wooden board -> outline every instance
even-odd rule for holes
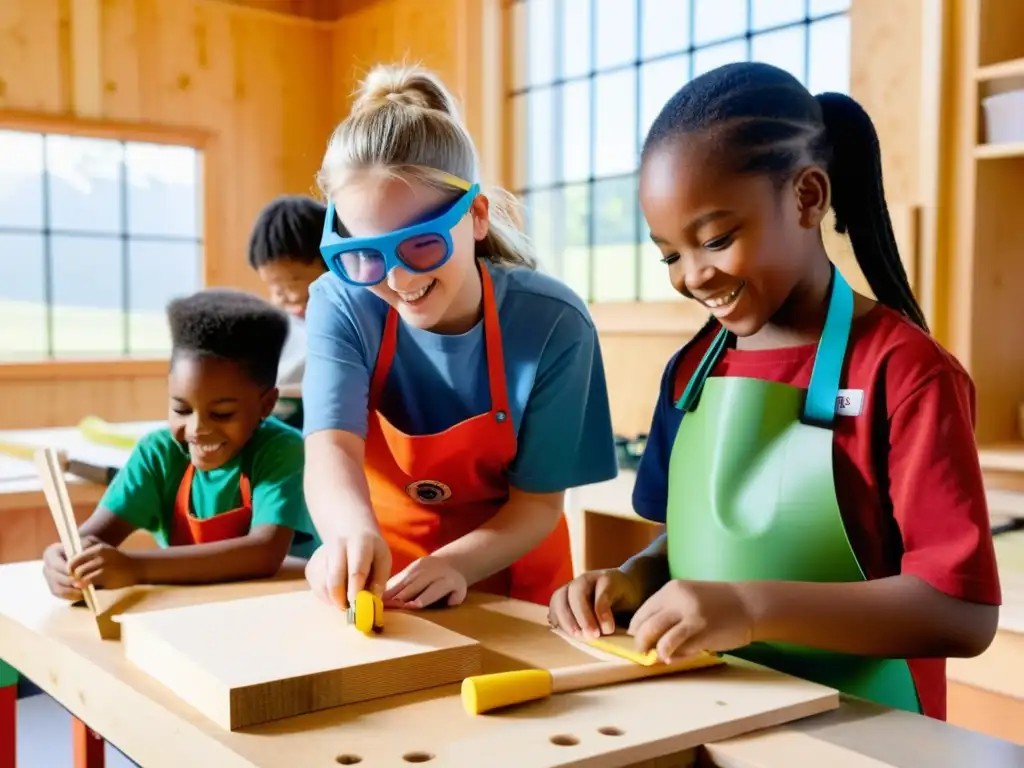
[[[82,553],[83,549],[73,508],[60,466],[60,460],[57,450],[51,447],[35,449],[34,455],[45,497],[67,559],[69,560]],[[100,604],[95,587],[88,583],[82,591],[83,599],[95,622],[98,634],[104,639],[118,639],[118,628],[107,612]]]
[[[347,624],[344,612],[320,602],[310,591],[295,592],[140,613],[124,613],[119,618],[125,658],[222,727],[232,730],[342,705],[454,683],[481,671],[480,643],[414,614],[395,611],[386,612],[384,633],[367,636]]]

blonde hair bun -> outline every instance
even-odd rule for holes
[[[361,83],[352,107],[353,114],[370,112],[393,105],[443,112],[456,121],[460,121],[459,111],[453,95],[433,73],[415,65],[381,64],[371,69]]]

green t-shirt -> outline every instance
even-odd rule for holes
[[[201,520],[239,507],[241,503],[240,476],[244,468],[250,480],[253,510],[252,525],[273,524],[291,528],[294,532],[290,554],[308,558],[320,543],[305,503],[303,487],[304,448],[301,433],[272,416],[261,423],[240,453],[222,467],[208,471],[195,470],[191,490],[192,513]],[[166,426],[147,434],[138,441],[124,467],[119,470],[99,504],[138,528],[149,531],[163,548],[169,545],[174,506],[179,486],[190,461],[187,449],[176,441]]]

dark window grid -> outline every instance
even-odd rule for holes
[[[688,58],[688,81],[694,78],[694,54],[724,44],[745,41],[747,60],[752,58],[753,38],[759,35],[802,27],[804,34],[804,57],[802,77],[804,82],[808,81],[810,66],[810,34],[813,24],[849,15],[847,10],[814,15],[810,11],[810,0],[804,0],[804,17],[785,24],[753,29],[753,0],[746,1],[746,30],[743,34],[714,40],[685,47],[646,58],[642,55],[642,23],[645,0],[637,0],[636,41],[637,58],[633,61],[601,69],[597,67],[597,15],[596,0],[590,0],[590,67],[588,72],[569,78],[556,76],[553,80],[530,85],[510,91],[511,98],[526,96],[533,91],[549,88],[553,89],[576,82],[589,81],[589,168],[594,169],[596,158],[596,81],[598,76],[633,69],[635,73],[634,84],[635,133],[639,138],[641,130],[642,70],[645,65],[686,54]],[[571,186],[587,185],[587,250],[591,260],[587,273],[587,300],[593,302],[596,270],[592,259],[596,237],[595,186],[597,182],[628,179],[637,175],[635,170],[625,173],[597,176],[592,173],[584,180],[560,181],[542,185],[527,185],[515,192],[521,197],[540,192],[560,191]],[[562,166],[563,133],[562,114],[563,99],[556,94],[553,99],[552,130],[552,163],[556,169]],[[639,301],[642,281],[641,253],[644,228],[638,213],[634,211],[634,248],[635,300]],[[562,66],[562,25],[564,17],[561,0],[553,0],[555,50],[553,59],[555,72],[559,73]],[[564,227],[553,226],[556,269],[562,269]],[[562,221],[564,197],[557,195],[553,217],[554,222]],[[691,1],[689,8],[689,30],[695,29],[696,3]],[[524,102],[525,126],[529,125],[529,100]],[[522,4],[528,0],[514,0]],[[527,69],[525,61],[520,66]]]
[[[752,3],[748,0],[747,7],[747,29],[744,33],[684,47],[646,57],[640,53],[636,59],[604,68],[597,68],[595,60],[595,51],[591,51],[591,68],[586,72],[569,77],[558,76],[553,79],[514,88],[508,93],[512,97],[522,96],[537,90],[557,87],[592,79],[598,76],[616,73],[684,55],[690,55],[691,77],[694,54],[723,45],[739,42],[746,42],[748,59],[751,56],[753,38],[770,33],[802,28],[805,36],[804,44],[804,79],[806,80],[809,67],[809,35],[811,26],[818,23],[848,16],[848,11],[836,11],[812,16],[807,9],[804,18],[783,24],[752,29]],[[591,14],[592,40],[596,40],[595,10],[592,6]],[[642,31],[639,17],[637,23],[638,30],[637,51],[641,51]],[[694,4],[690,4],[691,30],[695,15]],[[644,0],[638,0],[638,17],[642,14]],[[560,69],[560,58],[555,58],[555,69]],[[560,47],[560,41],[556,40],[556,46]],[[563,14],[557,13],[559,21]],[[811,0],[804,0],[807,6]],[[561,23],[556,19],[556,27]]]
[[[43,142],[43,169],[41,190],[43,206],[43,224],[42,228],[0,227],[0,232],[41,235],[43,240],[43,268],[47,358],[54,359],[54,290],[51,237],[56,234],[81,238],[120,239],[121,246],[122,283],[121,287],[123,343],[122,356],[129,357],[131,350],[130,325],[131,296],[130,291],[130,242],[160,242],[193,243],[198,247],[203,245],[203,238],[166,235],[146,235],[129,233],[129,223],[127,169],[125,162],[120,164],[119,189],[121,208],[120,226],[117,232],[103,232],[81,231],[51,227],[51,201],[49,178],[49,143]],[[128,142],[116,141],[125,150]],[[62,134],[38,134],[44,136]]]

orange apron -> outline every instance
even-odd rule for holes
[[[251,486],[248,478],[243,472],[240,478],[240,488],[243,506],[203,519],[193,516],[191,509],[191,487],[195,469],[193,464],[189,463],[179,485],[174,506],[170,542],[170,546],[177,546],[208,543],[241,537],[249,534],[252,518]]]
[[[378,409],[396,349],[399,317],[394,307],[389,310],[370,387],[365,466],[373,508],[392,555],[392,574],[481,526],[502,508],[509,496],[507,470],[516,455],[517,443],[508,403],[501,334],[491,278],[485,266],[481,265],[484,328],[491,409],[432,435],[407,435],[392,425]],[[535,548],[503,571],[471,585],[471,589],[547,605],[553,592],[573,578],[568,527],[563,515],[554,531]]]

